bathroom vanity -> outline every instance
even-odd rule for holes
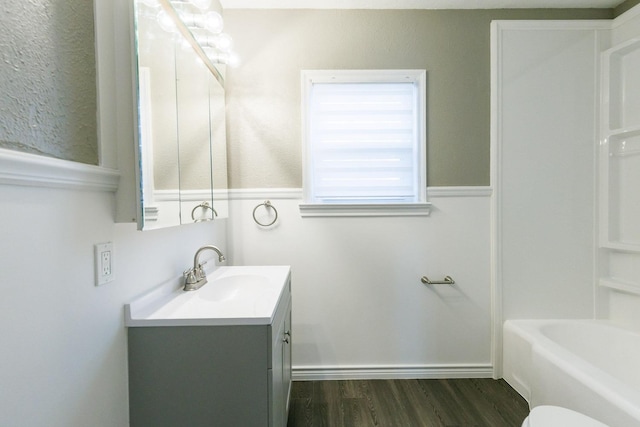
[[[130,423],[131,427],[144,426],[255,426],[286,427],[291,381],[291,296],[289,267],[270,266],[266,267],[220,267],[208,277],[208,283],[197,291],[167,290],[160,289],[125,306],[125,321],[128,328]]]

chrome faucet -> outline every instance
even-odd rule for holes
[[[209,244],[198,249],[195,254],[193,267],[187,270],[183,273],[185,280],[184,291],[192,291],[200,288],[208,282],[203,267],[206,262],[202,263],[199,262],[200,253],[206,250],[212,250],[217,253],[219,262],[224,262],[225,258],[222,252],[215,246]]]

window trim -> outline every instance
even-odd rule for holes
[[[299,206],[302,217],[356,216],[426,216],[430,214],[430,204],[427,200],[426,123],[426,70],[413,69],[403,70],[301,70],[301,77],[302,147],[303,201]],[[323,203],[311,202],[311,173],[308,144],[309,136],[308,113],[311,89],[313,83],[328,83],[337,81],[343,83],[401,83],[412,82],[418,85],[418,104],[419,112],[425,119],[418,121],[419,140],[417,150],[418,185],[417,194],[417,202],[379,203],[364,203],[360,204],[348,203]]]

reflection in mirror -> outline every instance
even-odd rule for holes
[[[181,223],[191,223],[198,219],[207,219],[211,218],[207,209],[202,209],[194,213],[194,219],[191,218],[191,211],[197,205],[203,202],[213,203],[213,194],[210,135],[209,92],[208,70],[204,64],[189,45],[176,49],[176,58],[175,62],[177,97],[178,139],[178,163],[180,171],[180,191],[179,195],[182,207],[181,216]]]
[[[219,39],[224,40],[224,49],[228,49],[229,37],[222,33],[222,19],[217,10],[202,10],[188,1],[138,0],[134,2],[134,18],[138,87],[138,123],[140,212],[138,226],[144,230],[212,220],[227,216],[227,174],[224,88],[220,62],[232,57],[229,51],[221,52],[217,43]],[[219,7],[218,1],[201,1],[195,2],[201,7]]]
[[[179,172],[177,163],[170,161],[178,156],[177,131],[175,69],[173,65],[175,58],[175,34],[162,30],[156,19],[158,11],[152,8],[140,7],[136,15],[137,33],[139,141],[141,162],[140,167],[142,213],[143,223],[138,228],[153,228],[161,224],[167,226],[179,224],[180,205],[179,198],[162,197],[173,190],[179,188]]]
[[[228,217],[228,182],[227,159],[227,142],[225,112],[226,108],[224,87],[213,76],[209,74],[210,108],[211,136],[213,175],[213,189],[215,210],[217,214],[217,217],[224,218]],[[220,67],[224,69],[224,64]]]

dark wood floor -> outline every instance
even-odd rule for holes
[[[456,426],[519,427],[529,411],[526,401],[503,380],[483,379],[455,379],[437,380],[373,380],[293,382],[288,427],[316,427],[325,426],[350,427],[379,426],[383,427]]]

